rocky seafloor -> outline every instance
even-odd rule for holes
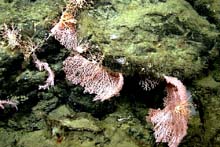
[[[7,40],[0,36],[0,100],[9,99],[17,103],[18,110],[12,107],[8,106],[0,110],[0,147],[52,147],[56,146],[69,147],[141,147],[168,146],[161,143],[155,143],[151,124],[145,121],[149,108],[163,108],[163,98],[166,94],[164,82],[159,79],[164,75],[177,77],[183,82],[191,96],[193,108],[189,122],[187,134],[179,146],[184,147],[220,147],[220,59],[219,55],[220,45],[220,0],[214,0],[100,0],[88,1],[87,5],[80,10],[77,15],[77,31],[79,43],[88,42],[104,56],[103,65],[114,71],[121,71],[124,76],[124,86],[119,96],[103,102],[93,102],[94,95],[83,93],[83,88],[69,83],[66,79],[62,68],[63,62],[71,52],[66,49],[52,37],[47,38],[54,23],[58,21],[66,5],[66,1],[62,0],[0,0],[0,31],[3,32],[5,24],[15,26],[24,38],[30,38],[41,45],[41,50],[36,52],[39,59],[48,62],[55,74],[55,85],[48,90],[38,90],[38,85],[43,84],[47,76],[47,72],[39,72],[31,60],[25,60],[21,50],[12,49],[7,46]],[[143,90],[139,83],[145,79],[153,81],[159,81],[157,85],[147,91]],[[89,54],[95,54],[92,50]]]

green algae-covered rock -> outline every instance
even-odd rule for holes
[[[220,103],[220,99],[219,95],[220,91],[220,82],[215,80],[213,77],[214,72],[210,72],[208,76],[200,79],[195,82],[195,87],[193,90],[194,100],[197,105],[197,109],[199,110],[200,121],[201,122],[194,125],[194,127],[199,125],[200,123],[201,128],[194,132],[196,132],[199,130],[201,131],[201,135],[198,135],[201,139],[203,146],[219,146],[220,142],[219,141],[220,132],[219,134],[220,123],[219,125],[220,113],[220,107],[219,109]]]
[[[68,98],[68,104],[73,110],[77,111],[88,112],[92,114],[93,116],[98,117],[100,118],[105,116],[107,114],[114,112],[116,108],[115,101],[113,98],[111,101],[98,102],[94,102],[93,99],[94,95],[91,95],[83,93],[83,89],[79,87],[73,87],[75,88],[70,88],[71,92]]]
[[[47,72],[39,72],[32,62],[25,63],[22,56],[19,52],[5,48],[6,41],[0,40],[0,99],[8,98],[18,101],[18,111],[9,119],[0,122],[0,146],[27,147],[31,146],[40,147],[51,147],[58,146],[67,147],[71,146],[82,147],[132,147],[155,146],[152,128],[146,121],[147,109],[155,107],[150,100],[162,107],[163,89],[159,89],[147,99],[146,93],[139,93],[135,84],[125,80],[124,90],[119,97],[103,103],[92,101],[93,95],[82,94],[83,90],[78,87],[67,85],[62,68],[62,62],[69,53],[51,38],[45,42],[44,38],[51,28],[55,18],[59,17],[65,4],[63,0],[0,0],[0,31],[5,23],[17,27],[21,32],[22,36],[29,36],[36,42],[44,42],[41,51],[37,52],[39,59],[48,62],[56,74],[55,86],[48,90],[42,91],[37,89],[39,84],[43,84],[47,76]],[[208,67],[203,64],[211,58],[213,62],[217,54],[212,54],[219,49],[214,49],[219,33],[216,29],[215,23],[211,25],[210,20],[199,15],[190,4],[183,0],[104,0],[94,1],[93,6],[80,10],[77,20],[79,40],[87,38],[105,54],[104,65],[109,66],[112,70],[117,69],[133,78],[133,73],[160,75],[167,74],[184,78],[192,78]],[[219,121],[219,70],[212,75],[200,80],[194,85],[197,89],[192,90],[199,112],[190,119],[188,133],[182,142],[180,146],[215,146],[220,143],[218,119]],[[62,104],[69,104],[72,109]],[[79,111],[86,111],[86,113],[78,112]]]
[[[97,120],[96,120],[91,116],[89,114],[83,113],[82,114],[80,113],[76,114],[75,112],[71,112],[66,106],[61,106],[56,109],[49,114],[48,118],[46,118],[48,123],[49,127],[56,128],[64,128],[68,130],[77,131],[83,131],[100,132],[101,130],[97,124]]]
[[[105,128],[104,135],[109,138],[110,142],[106,143],[106,147],[118,146],[119,147],[129,147],[148,146],[153,146],[152,142],[153,140],[152,136],[150,134],[150,128],[146,122],[144,122],[144,126],[136,117],[131,111],[131,107],[127,104],[121,104],[115,112],[107,116],[102,122],[102,127]]]
[[[21,55],[22,54],[13,54],[5,48],[1,46],[0,47],[0,97],[3,97],[1,99],[5,98],[6,99],[8,95],[8,93],[10,93],[14,92],[13,86],[14,88],[14,84],[15,86],[14,82],[16,78],[16,74],[19,74],[19,71],[21,67],[21,62],[22,64],[23,59]]]
[[[216,25],[220,30],[220,1],[218,0],[186,0],[189,1],[191,3],[193,7],[197,10],[200,15],[206,16],[209,21],[216,24]]]
[[[48,1],[40,0],[33,1],[23,0],[14,0],[10,1],[4,0],[0,0],[0,24],[7,23],[5,24],[11,23],[18,24],[25,24],[22,27],[26,29],[32,27],[36,26],[40,26],[45,28],[52,24],[52,22],[59,12],[63,11],[62,10],[61,6],[63,6],[66,4],[61,0],[46,0]]]
[[[37,85],[41,82],[43,82],[46,77],[46,73],[40,72],[35,68],[33,63],[29,61],[24,61],[24,57],[22,54],[24,46],[23,42],[21,43],[21,47],[10,48],[8,45],[7,39],[4,39],[5,29],[4,29],[6,25],[8,29],[14,29],[18,31],[19,39],[22,39],[22,41],[26,41],[31,38],[36,44],[40,44],[45,43],[45,38],[49,31],[49,27],[51,27],[54,20],[57,16],[62,10],[62,8],[60,8],[66,4],[61,0],[51,0],[47,1],[39,0],[35,1],[21,0],[0,0],[0,63],[0,75],[2,80],[1,89],[8,92],[1,92],[0,97],[5,98],[10,95],[14,96],[18,93],[24,95],[33,90],[33,88],[37,89]],[[46,47],[42,47],[40,52],[44,52],[44,59],[47,58],[47,55],[55,57],[54,59],[50,59],[49,62],[58,63],[53,65],[53,66],[57,72],[57,68],[60,64],[58,57],[62,58],[63,53],[57,56],[57,50],[54,50],[54,46],[49,45]],[[61,69],[59,66],[59,72]],[[10,90],[14,90],[11,93]],[[50,50],[50,52],[47,51]]]
[[[53,23],[58,15],[62,12],[62,8],[65,6],[65,2],[62,0],[50,0],[46,1],[40,0],[33,1],[27,0],[0,0],[0,70],[0,99],[12,99],[18,102],[19,111],[23,111],[23,107],[26,110],[37,104],[38,101],[43,99],[48,101],[47,102],[41,101],[39,105],[35,107],[35,110],[49,111],[51,109],[56,105],[58,101],[58,97],[65,97],[63,94],[63,90],[65,91],[66,87],[62,70],[62,62],[65,57],[65,50],[60,51],[61,46],[56,42],[54,43],[52,39],[46,40],[45,41],[45,37],[48,37],[49,31]],[[38,44],[40,49],[35,52],[40,60],[47,62],[56,75],[57,77],[61,77],[62,81],[57,84],[53,89],[46,91],[39,91],[38,86],[44,83],[47,76],[47,72],[39,72],[32,61],[32,59],[24,60],[24,55],[22,55],[26,41],[32,40],[37,47]],[[13,29],[17,30],[19,34],[20,46],[17,46],[13,49],[8,46],[7,37],[6,40],[3,36],[5,32],[6,25],[8,29]],[[30,107],[24,106],[26,105]]]
[[[61,142],[61,146],[65,147],[69,145],[73,146],[88,147],[94,147],[98,145],[105,147],[117,146],[120,147],[137,147],[141,145],[145,145],[146,146],[150,145],[149,141],[153,140],[148,132],[149,126],[147,127],[140,122],[131,112],[129,105],[123,103],[118,110],[113,113],[106,116],[105,119],[101,120],[96,119],[88,113],[78,113],[71,110],[71,112],[66,106],[62,106],[58,108],[51,112],[46,120],[48,129],[50,135],[48,135],[48,139],[43,141],[43,142],[47,143],[51,137],[50,141],[57,138],[61,136],[66,138]],[[41,135],[47,136],[46,133]],[[27,143],[31,141],[25,142]]]
[[[77,113],[73,111],[69,110],[69,108],[65,106],[61,106],[49,113],[48,117],[46,119],[48,126],[53,128],[55,127],[64,128],[68,130],[79,131],[84,131],[99,132],[101,131],[101,127],[100,129],[97,123],[97,120],[93,118],[90,114],[84,113]]]
[[[8,120],[4,117],[1,118],[4,127],[9,126],[9,128],[16,128],[16,129],[32,131],[36,129],[42,129],[44,127],[42,120],[42,114],[47,113],[55,108],[66,94],[66,85],[62,71],[61,65],[65,57],[65,52],[60,50],[61,46],[56,42],[51,39],[45,41],[45,36],[46,38],[50,28],[52,26],[53,22],[61,11],[63,6],[65,5],[64,1],[60,0],[43,1],[39,0],[35,1],[23,0],[0,0],[0,72],[0,100],[5,99],[10,99],[17,104],[18,109],[13,117]],[[42,45],[40,51],[39,49],[36,53],[40,60],[48,62],[50,66],[58,78],[57,79],[57,84],[49,90],[38,90],[38,86],[44,83],[47,76],[47,72],[40,72],[35,66],[31,59],[26,61],[22,53],[23,46],[23,42],[21,43],[21,47],[10,48],[8,45],[7,39],[4,39],[4,28],[6,24],[8,29],[16,29],[21,37],[22,41],[28,41],[27,38],[32,39],[34,43]],[[13,113],[15,110],[10,109]]]
[[[75,120],[65,119],[61,120],[61,124],[65,127],[69,128],[71,130],[84,130],[96,132],[100,131],[100,128],[94,124],[96,123],[92,121],[85,118],[80,118]]]
[[[111,0],[107,2],[103,1],[96,1],[93,7],[80,13],[78,30],[80,38],[90,38],[90,41],[99,46],[105,56],[106,65],[111,67],[111,63],[116,63],[121,64],[121,69],[124,74],[132,75],[133,73],[137,72],[145,74],[152,73],[156,75],[166,74],[181,77],[189,77],[200,73],[203,68],[205,68],[204,64],[208,57],[208,51],[212,49],[210,47],[219,34],[216,30],[214,25],[210,24],[206,19],[202,17],[192,8],[190,4],[183,0],[168,0],[164,2],[137,1],[133,0],[127,1]]]
[[[212,146],[219,145],[220,143],[218,137],[220,135],[219,132],[219,123],[218,123],[220,118],[219,115],[219,97],[213,95],[209,95],[207,94],[207,97],[202,94],[201,95],[205,98],[200,98],[201,102],[200,109],[201,116],[200,117],[201,125],[202,123],[201,128],[203,128],[201,138],[203,139],[201,140],[205,146],[208,146],[209,143]],[[207,90],[210,91],[210,89]],[[206,100],[209,99],[211,100]],[[210,92],[206,92],[208,93]]]

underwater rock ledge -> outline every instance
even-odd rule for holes
[[[164,2],[159,1],[155,3],[148,1],[119,1],[111,0],[106,3],[103,1],[97,1],[94,6],[81,12],[78,20],[78,33],[81,39],[89,38],[89,41],[98,46],[103,53],[104,53],[106,65],[114,69],[122,71],[125,75],[131,75],[135,73],[146,74],[152,74],[156,76],[164,75],[172,75],[176,77],[187,78],[195,77],[197,75],[205,68],[209,59],[209,52],[219,35],[215,25],[211,24],[203,17],[196,12],[189,3],[183,0],[168,0]]]

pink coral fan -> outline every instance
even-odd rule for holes
[[[160,109],[154,110],[156,109],[150,109],[149,115],[147,118],[148,122],[149,121],[153,124],[154,128],[154,135],[156,139],[156,142],[167,142],[169,147],[177,147],[183,138],[187,133],[187,125],[190,114],[189,105],[186,88],[185,87],[182,83],[181,81],[174,77],[164,76],[165,79],[167,83],[167,96],[164,100],[164,104],[165,108],[161,110]]]
[[[74,84],[80,84],[83,88],[84,86],[84,92],[87,92],[91,94],[96,94],[94,101],[99,100],[103,101],[109,99],[114,96],[119,94],[119,93],[122,88],[124,81],[124,79],[121,73],[112,72],[105,69],[104,67],[90,61],[86,59],[80,55],[76,55],[73,57],[68,57],[64,62],[64,71],[66,74],[66,78]]]

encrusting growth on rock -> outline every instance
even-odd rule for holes
[[[86,0],[70,0],[70,2],[74,4],[75,6],[76,4],[76,7],[82,8],[82,7],[86,2]]]

